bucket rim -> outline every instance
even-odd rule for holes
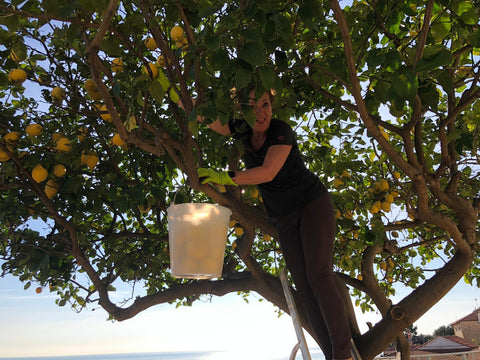
[[[186,202],[188,203],[183,203],[177,204],[173,203],[166,209],[167,211],[167,213],[175,208],[181,207],[187,205],[194,205],[211,206],[227,211],[227,214],[228,212],[231,217],[232,213],[232,210],[222,205],[221,205],[214,203],[210,203],[190,202]]]

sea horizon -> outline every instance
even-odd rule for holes
[[[78,355],[61,355],[39,356],[28,356],[0,357],[0,360],[86,360],[219,360],[236,359],[231,351],[172,351],[170,352],[154,352],[132,353],[118,353],[100,354]],[[247,360],[289,360],[291,354],[287,354],[279,357],[277,353],[270,358],[265,357],[265,354],[259,354],[258,358],[252,357],[251,354]],[[323,360],[324,358],[322,352],[311,351],[312,360]],[[299,350],[296,357],[300,359],[302,357]],[[244,359],[246,357],[243,356],[238,358]]]
[[[205,360],[213,355],[223,353],[220,351],[175,351],[171,352],[154,352],[132,353],[114,353],[98,354],[76,355],[61,355],[39,356],[2,357],[0,357],[0,360],[44,360],[48,359],[63,360],[132,360],[164,360],[168,359],[183,360]]]
[[[0,357],[0,360],[86,360],[232,360],[237,359],[232,352],[228,351],[213,351],[179,351],[157,352],[129,353],[103,354],[75,355],[61,355],[39,356],[26,356]],[[285,354],[285,356],[280,356],[276,354],[266,358],[263,352],[258,358],[249,356],[248,360],[289,360],[291,354]],[[311,351],[312,360],[324,360],[323,354],[319,351]],[[298,350],[296,358],[300,359],[303,357]],[[242,356],[237,358],[239,359],[246,359]]]

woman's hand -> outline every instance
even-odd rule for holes
[[[227,171],[218,171],[211,169],[203,168],[199,168],[198,173],[201,184],[214,183],[220,185],[231,185],[238,186],[229,175]]]

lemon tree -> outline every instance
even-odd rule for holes
[[[2,273],[15,275],[28,287],[33,284],[57,295],[57,304],[81,309],[98,302],[115,320],[126,320],[153,305],[168,302],[189,306],[204,294],[257,293],[288,312],[277,276],[283,263],[274,222],[265,215],[261,194],[251,187],[219,187],[199,184],[196,168],[202,167],[241,169],[242,144],[213,133],[205,125],[218,118],[224,123],[243,112],[246,121],[254,122],[244,90],[253,82],[259,90],[275,89],[274,115],[294,126],[308,167],[329,187],[336,209],[335,268],[348,306],[353,334],[363,357],[370,360],[396,338],[403,357],[408,357],[408,347],[401,334],[460,281],[479,286],[479,143],[480,125],[479,50],[480,46],[479,9],[477,1],[353,1],[347,5],[335,0],[275,1],[106,1],[78,1],[36,0],[25,2],[0,2],[0,53],[0,218]],[[176,279],[170,276],[166,208],[173,202],[214,202],[230,208],[233,214],[225,257],[224,276],[212,282]],[[365,311],[378,311],[383,319],[362,334],[351,310],[354,303]],[[119,305],[111,296],[116,287],[135,284],[131,299]],[[397,289],[409,288],[409,294],[392,306],[391,298]],[[34,222],[48,223],[48,233],[34,231]],[[198,114],[206,119],[202,125],[196,121]]]

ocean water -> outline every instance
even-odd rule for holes
[[[239,359],[246,360],[289,360],[290,354],[285,354],[285,356],[265,356],[265,354],[260,355],[257,357],[248,356],[248,357],[243,356],[237,357],[230,352],[212,351],[199,351],[195,352],[169,352],[147,353],[106,354],[73,356],[57,356],[35,357],[0,357],[0,360],[235,360]],[[311,351],[311,356],[312,360],[324,360],[323,354],[319,351]],[[296,355],[296,359],[303,359],[300,350],[299,350]]]
[[[0,360],[206,360],[220,356],[218,359],[222,358],[220,352],[210,352],[202,351],[200,352],[182,352],[148,353],[138,353],[116,354],[80,355],[82,356],[58,356],[36,357],[10,357],[8,358],[0,357]]]

